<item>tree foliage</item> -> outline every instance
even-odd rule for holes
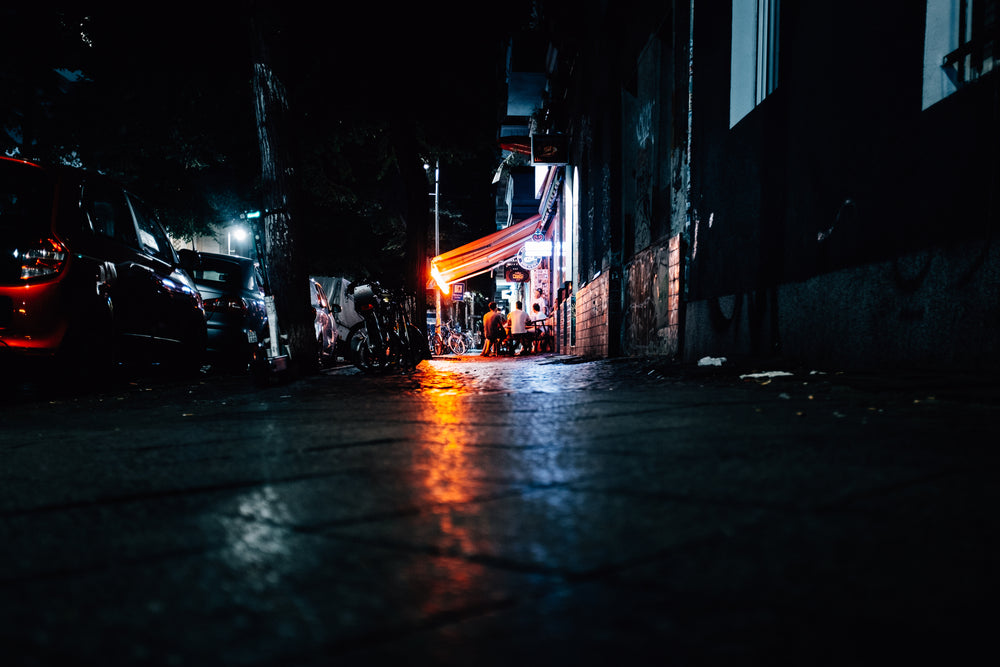
[[[299,187],[296,215],[304,251],[294,259],[312,273],[374,278],[420,287],[432,213],[432,187],[421,161],[441,160],[442,248],[452,247],[491,230],[494,210],[489,181],[498,159],[495,140],[503,56],[504,17],[519,15],[513,4],[484,23],[475,4],[452,2],[384,6],[367,3],[254,2],[139,4],[99,3],[64,11],[45,3],[18,3],[0,10],[0,82],[12,95],[0,98],[0,148],[26,156],[75,162],[122,179],[157,208],[173,236],[187,239],[233,221],[241,212],[261,207],[260,159],[252,90],[254,38],[250,19],[257,18],[267,26],[274,70],[288,89],[290,164]]]
[[[4,152],[35,159],[76,164],[109,174],[135,189],[160,210],[171,234],[184,238],[210,230],[213,225],[229,221],[250,203],[256,162],[252,103],[249,93],[249,57],[245,32],[219,16],[204,15],[196,22],[174,5],[148,6],[111,5],[62,10],[45,3],[20,4],[4,10],[0,80],[22,93],[10,96],[0,110],[6,132],[0,136]]]

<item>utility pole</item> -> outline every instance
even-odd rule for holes
[[[291,147],[293,143],[288,135],[289,117],[289,96],[280,78],[272,67],[271,42],[277,30],[268,18],[262,15],[264,2],[254,6],[257,13],[253,18],[254,56],[252,74],[252,86],[261,160],[261,184],[264,212],[258,221],[262,253],[260,257],[268,287],[281,321],[280,330],[288,336],[288,345],[299,369],[307,374],[319,372],[318,352],[309,293],[308,276],[300,259],[300,241],[297,236],[297,218],[293,215],[294,169]]]
[[[435,162],[434,189],[435,213],[434,217],[435,223],[435,257],[440,255],[439,210],[439,158]],[[437,328],[441,326],[441,290],[439,287],[435,289],[436,299],[436,314],[435,319]]]

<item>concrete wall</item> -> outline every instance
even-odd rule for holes
[[[622,158],[619,172],[622,180],[622,230],[623,284],[621,292],[620,354],[678,356],[682,345],[681,310],[682,237],[687,215],[687,120],[685,111],[688,83],[686,39],[675,36],[670,28],[684,32],[687,21],[686,9],[666,9],[657,24],[660,30],[647,36],[644,43],[633,37],[637,45],[634,63],[625,71],[634,71],[634,79],[622,81]]]
[[[891,260],[843,270],[784,285],[764,293],[746,292],[687,303],[684,358],[693,361],[705,356],[756,357],[780,356],[790,362],[831,370],[907,366],[960,369],[996,368],[1000,353],[1000,337],[990,333],[1000,331],[1000,248],[988,241],[942,249],[932,249]]]
[[[922,3],[846,1],[842,3],[781,3],[780,79],[777,88],[734,126],[729,126],[731,16],[725,11],[696,13],[692,105],[690,252],[687,257],[684,357],[743,355],[786,358],[806,364],[853,368],[892,365],[1000,367],[997,260],[992,241],[998,221],[998,71],[926,109],[922,103],[925,8]],[[871,63],[893,63],[894,76],[869,76]]]

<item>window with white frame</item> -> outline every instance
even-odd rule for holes
[[[732,0],[731,86],[730,95],[730,127],[734,126],[776,88],[778,83],[779,0]]]
[[[1000,0],[927,0],[925,29],[923,83],[923,109],[927,108],[994,69],[998,64],[1000,57],[997,52],[1000,35],[1000,22],[997,17],[1000,12]]]

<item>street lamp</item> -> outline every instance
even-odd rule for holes
[[[227,237],[228,251],[228,255],[233,255],[233,245],[232,243],[234,236],[238,244],[246,240],[248,233],[245,228],[236,226],[238,227],[231,227],[228,231]]]
[[[435,252],[434,256],[437,257],[440,253],[439,224],[439,158],[435,160],[434,182],[434,192],[429,194],[434,196],[435,208],[434,222],[435,238]],[[440,327],[441,323],[441,288],[435,290],[435,321],[436,327]],[[424,162],[424,167],[425,171],[429,171],[430,167],[429,163]]]

